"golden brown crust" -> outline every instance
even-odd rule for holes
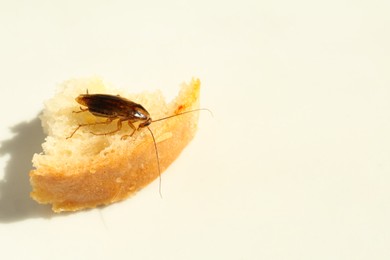
[[[144,134],[145,137],[141,144],[131,150],[120,154],[114,153],[108,156],[97,165],[82,168],[87,170],[76,170],[70,174],[52,167],[43,165],[30,172],[30,181],[33,187],[31,197],[38,202],[44,204],[51,204],[54,212],[67,211],[74,211],[86,208],[93,208],[100,205],[105,205],[125,199],[148,184],[159,176],[153,140],[149,134]],[[179,155],[184,148],[193,138],[197,129],[198,113],[190,113],[152,124],[151,128],[156,136],[161,171],[165,170]],[[196,81],[191,90],[183,93],[176,99],[177,103],[170,109],[170,114],[184,107],[191,109],[199,108],[199,81]]]

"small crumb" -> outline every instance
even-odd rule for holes
[[[182,112],[185,108],[183,105],[179,105],[175,111],[175,114],[178,114]]]

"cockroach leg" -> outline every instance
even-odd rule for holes
[[[117,128],[114,130],[110,132],[102,133],[98,133],[90,132],[91,134],[98,135],[107,135],[115,133],[121,130],[122,126],[122,122],[126,120],[120,119],[119,119],[117,123]],[[110,121],[107,123],[109,123],[115,119],[111,119],[110,117]]]
[[[72,133],[71,135],[66,138],[67,139],[68,139],[72,138],[74,134],[78,131],[79,128],[83,126],[84,125],[79,125]]]
[[[129,137],[132,137],[136,130],[137,130],[135,126],[129,121],[128,120],[128,124],[133,130],[134,131],[130,134],[124,135],[121,137],[121,140],[125,140]]]
[[[103,122],[98,122],[86,124],[79,124],[78,126],[69,137],[65,138],[68,139],[73,137],[73,136],[81,127],[90,126],[102,124],[109,124],[114,120],[111,118],[107,118],[107,120]],[[80,111],[78,112],[82,112],[84,111]]]
[[[89,111],[89,109],[88,108],[84,108],[80,107],[80,111],[71,111],[74,113],[79,113],[87,111]]]

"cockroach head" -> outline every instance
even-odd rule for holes
[[[151,124],[152,120],[148,111],[140,105],[138,104],[132,107],[132,116],[136,118],[141,122],[139,126],[140,127],[145,127]]]
[[[141,127],[145,127],[151,124],[152,123],[152,119],[150,118],[149,118],[144,122],[139,125],[139,127],[143,128]]]

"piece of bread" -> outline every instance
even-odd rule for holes
[[[186,111],[199,108],[199,101],[200,81],[194,79],[188,84],[183,84],[178,96],[170,103],[166,103],[160,92],[131,95],[118,90],[108,89],[101,79],[80,79],[67,81],[53,98],[45,103],[45,108],[41,117],[43,128],[48,135],[43,146],[43,154],[35,154],[32,161],[35,169],[30,172],[30,181],[33,188],[30,196],[38,202],[44,204],[51,204],[54,212],[69,211],[74,211],[108,204],[125,199],[155,179],[159,177],[158,165],[152,137],[147,128],[140,128],[132,136],[122,141],[121,137],[132,132],[127,122],[123,122],[123,126],[121,130],[115,133],[106,135],[95,135],[90,132],[105,133],[115,130],[117,126],[117,119],[108,125],[82,126],[72,137],[67,139],[80,124],[100,122],[108,119],[95,116],[88,111],[77,113],[73,111],[80,111],[80,106],[74,99],[81,94],[105,94],[118,95],[142,105],[150,114],[154,120]],[[156,122],[149,125],[155,136],[159,157],[161,173],[177,158],[183,149],[193,138],[197,130],[198,112],[193,112]]]

